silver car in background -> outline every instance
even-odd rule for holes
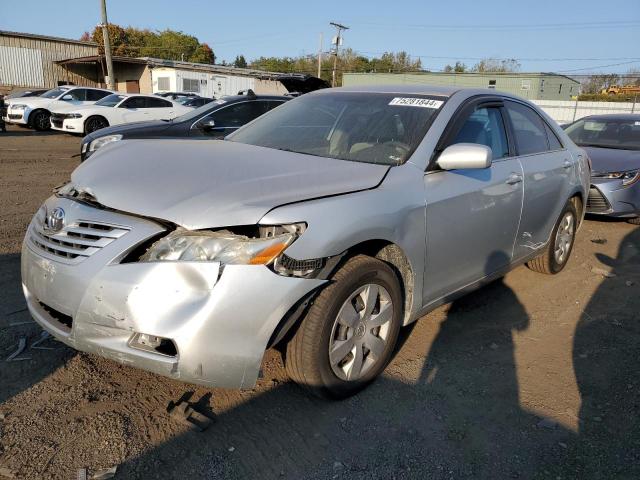
[[[640,226],[640,114],[606,114],[585,117],[565,127],[567,135],[579,146],[584,149],[590,159],[592,168],[591,186],[587,202],[586,213],[621,218]]]
[[[318,395],[339,398],[356,393],[382,372],[392,356],[400,329],[438,306],[488,282],[525,263],[538,272],[557,273],[566,265],[583,215],[590,174],[587,158],[552,120],[530,103],[495,91],[413,86],[327,89],[301,96],[258,118],[223,141],[132,140],[107,145],[74,171],[69,182],[44,203],[29,225],[22,252],[22,280],[28,308],[38,323],[67,345],[177,379],[210,386],[250,388],[256,383],[265,349],[276,347],[282,351],[289,377]]]

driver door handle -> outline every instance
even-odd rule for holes
[[[523,178],[522,179],[522,175],[516,173],[512,173],[505,182],[510,185],[515,185],[522,182]]]
[[[565,159],[563,163],[563,168],[566,169],[567,169],[571,168],[572,164],[568,159]]]

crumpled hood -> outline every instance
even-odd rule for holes
[[[581,147],[586,151],[592,162],[592,168],[593,172],[614,172],[632,170],[640,168],[640,151],[636,150],[627,150],[593,147]]]
[[[390,167],[386,166],[312,156],[225,141],[168,140],[134,140],[115,142],[100,149],[72,173],[72,182],[77,188],[93,195],[100,204],[120,211],[167,220],[188,229],[197,229],[256,224],[271,209],[284,204],[372,188],[380,183]],[[297,218],[291,221],[305,221]]]

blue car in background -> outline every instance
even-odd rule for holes
[[[640,225],[640,114],[609,114],[585,117],[565,127],[566,133],[575,143],[586,151],[592,162],[592,176],[587,205],[587,213],[625,218],[631,223]]]

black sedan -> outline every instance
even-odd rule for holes
[[[215,100],[179,117],[169,121],[159,121],[139,122],[104,128],[90,134],[84,137],[81,144],[81,161],[86,160],[94,151],[111,142],[128,139],[171,138],[209,138],[218,139],[223,138],[252,120],[272,109],[291,99],[291,97],[281,96],[256,95],[250,90],[243,95],[230,96]]]

